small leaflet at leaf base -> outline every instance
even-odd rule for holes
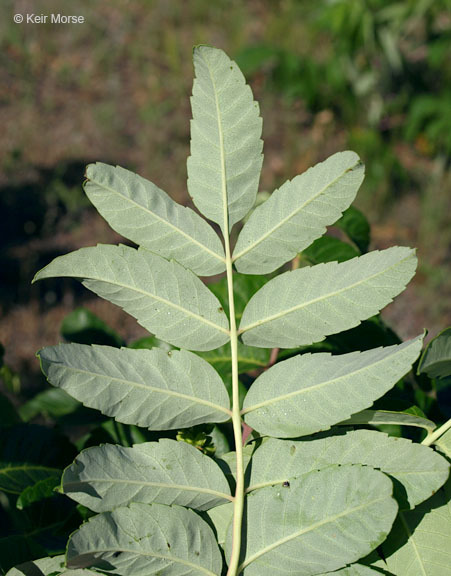
[[[397,512],[397,505],[392,496],[392,483],[383,473],[363,466],[333,466],[319,471],[315,471],[289,482],[289,486],[278,486],[263,488],[252,493],[247,498],[245,525],[245,554],[241,561],[240,569],[244,571],[245,576],[280,576],[288,574],[300,574],[308,576],[335,570],[357,561],[379,545],[389,533]],[[231,535],[229,530],[226,546],[226,555],[231,553]]]
[[[401,247],[394,247],[381,251],[374,251],[359,257],[340,263],[333,262],[297,269],[277,276],[264,285],[252,298],[244,311],[239,330],[244,343],[250,346],[292,348],[321,341],[328,335],[352,328],[362,321],[376,314],[403,290],[414,274],[417,262],[413,249]]]
[[[194,512],[183,507],[154,504],[149,505],[132,503],[128,507],[118,508],[111,512],[101,514],[92,518],[70,537],[67,550],[67,565],[71,568],[82,568],[92,566],[125,576],[149,576],[149,571],[170,575],[196,575],[217,576],[221,573],[222,561],[220,551],[213,532],[209,525]]]

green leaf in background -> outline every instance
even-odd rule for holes
[[[97,409],[125,424],[133,424],[156,430],[178,429],[202,423],[223,422],[230,418],[228,394],[217,372],[205,361],[194,354],[184,350],[164,352],[160,349],[145,350],[117,349],[99,346],[86,346],[75,344],[62,344],[58,346],[45,348],[38,353],[43,371],[51,384],[62,388],[86,406]]]
[[[84,189],[89,199],[114,230],[139,245],[168,259],[174,259],[197,274],[203,276],[218,274],[225,270],[225,260],[223,247],[218,236],[205,220],[192,210],[177,203],[153,183],[125,169],[97,162],[87,167]]]
[[[112,512],[104,513],[91,519],[72,535],[68,543],[67,556],[67,564],[70,568],[95,566],[125,576],[148,576],[150,568],[153,573],[163,573],[168,575],[199,574],[210,576],[219,576],[222,568],[222,558],[213,532],[209,525],[194,512],[181,507],[156,504],[150,505],[131,503],[129,507],[118,508]]]
[[[325,353],[299,355],[276,364],[258,377],[252,385],[244,401],[243,412],[247,424],[262,434],[286,438],[301,436],[327,429],[351,414],[369,406],[392,387],[411,367],[421,350],[422,335],[400,345],[335,356]]]
[[[127,347],[133,349],[145,349],[160,348],[166,352],[174,349],[174,347],[166,342],[157,338],[154,336],[147,336],[138,339],[128,344]]]
[[[46,549],[30,537],[23,535],[14,534],[6,537],[0,537],[0,570],[4,573],[14,566],[29,559],[39,558],[46,555],[47,553]],[[17,573],[12,572],[8,576],[16,576]],[[42,576],[38,573],[34,572],[33,576]]]
[[[60,330],[62,336],[69,342],[84,344],[95,344],[119,347],[123,346],[124,342],[120,336],[110,327],[91,311],[82,307],[74,310],[63,319]]]
[[[26,403],[21,405],[19,409],[19,413],[23,421],[28,422],[37,416],[41,415],[56,419],[74,412],[80,407],[80,403],[63,390],[58,388],[50,388],[39,393]]]
[[[245,556],[242,560],[241,568],[247,576],[278,576],[284,574],[300,574],[310,576],[326,571],[333,571],[358,560],[380,544],[389,532],[397,512],[397,505],[392,496],[392,484],[388,477],[378,471],[363,466],[333,466],[322,470],[312,472],[294,480],[284,487],[278,486],[263,488],[252,493],[247,497],[246,536]],[[226,552],[230,554],[230,532],[226,544]]]
[[[206,510],[231,499],[230,491],[226,478],[213,459],[203,454],[196,448],[186,443],[162,438],[158,443],[149,443],[139,444],[131,448],[108,445],[90,448],[82,452],[71,466],[65,470],[62,480],[62,491],[78,502],[96,512],[104,512],[120,506],[124,506],[133,501],[145,503],[175,504],[198,510]]]
[[[372,560],[377,556],[373,553],[369,559],[374,561],[370,565],[398,576],[451,576],[451,549],[450,545],[451,521],[450,481],[435,496],[412,511],[401,512],[396,520],[392,531],[387,539],[382,545],[383,560]]]
[[[326,468],[331,465],[361,464],[376,468],[396,479],[404,488],[408,503],[408,507],[413,508],[436,492],[447,480],[449,473],[449,466],[446,460],[431,449],[403,438],[394,438],[380,432],[367,430],[355,430],[344,434],[330,435],[319,438],[310,438],[303,441],[287,441],[271,438],[266,440],[254,453],[250,470],[249,491],[270,485],[281,484],[316,469]]]
[[[263,285],[267,283],[269,279],[267,276],[255,275],[233,274],[235,317],[238,324],[241,319],[242,314],[248,302],[251,298]],[[230,316],[229,309],[227,278],[225,277],[217,282],[208,284],[209,289],[214,293],[221,302],[228,317]]]
[[[42,465],[24,462],[8,462],[0,461],[0,490],[14,494],[21,494],[26,488],[35,486],[38,482],[60,476],[62,471],[56,468]]]
[[[0,393],[0,427],[8,427],[13,425],[19,422],[20,420],[15,408],[11,402],[4,394]]]
[[[302,174],[287,182],[279,189],[273,192],[269,199],[254,211],[240,233],[233,255],[236,268],[239,272],[249,274],[260,274],[272,272],[291,259],[325,232],[327,225],[333,224],[354,199],[364,177],[364,166],[355,152],[342,152],[336,154]]]
[[[363,213],[353,206],[350,206],[343,214],[343,216],[334,224],[343,230],[346,234],[356,245],[359,249],[361,253],[366,253],[370,243],[370,227],[366,218]]]
[[[124,246],[98,245],[94,247],[84,248],[57,258],[35,275],[34,281],[46,278],[62,276],[82,279],[84,285],[95,293],[119,306],[136,318],[141,325],[158,337],[175,345],[195,350],[209,350],[220,346],[229,340],[228,321],[218,300],[195,275],[174,261],[170,262],[144,249],[137,250]]]
[[[194,50],[194,64],[196,77],[194,81],[191,102],[193,117],[191,124],[191,155],[187,161],[188,179],[188,191],[199,211],[209,219],[219,224],[224,234],[228,234],[231,227],[248,213],[255,203],[263,157],[262,152],[263,143],[261,139],[262,121],[259,115],[259,106],[253,99],[252,93],[237,65],[221,50],[205,46],[197,46]]]
[[[266,367],[269,362],[271,353],[269,349],[256,348],[243,345],[242,343],[238,342],[238,365],[239,373],[245,373],[254,370],[260,370]],[[231,353],[230,344],[226,345],[211,351],[196,353],[200,356],[215,368],[222,377],[231,374]]]
[[[416,266],[414,251],[408,248],[393,247],[383,251],[375,251],[343,263],[333,262],[286,272],[271,280],[257,292],[248,304],[243,314],[239,331],[245,344],[260,347],[274,347],[291,348],[320,341],[327,335],[351,328],[378,312],[403,290],[414,274]]]
[[[374,426],[385,425],[399,425],[423,428],[429,432],[434,430],[436,427],[435,423],[425,418],[406,412],[399,412],[383,410],[364,410],[353,415],[348,419],[340,422],[337,424],[346,426],[361,425],[370,425]]]
[[[313,242],[309,247],[302,251],[302,258],[306,260],[313,265],[332,261],[343,262],[351,259],[360,255],[359,251],[354,247],[352,245],[332,236],[322,236]]]
[[[419,363],[417,373],[425,373],[431,378],[445,378],[451,375],[451,327],[442,331],[434,338],[430,341],[423,353]]]
[[[76,455],[75,447],[67,439],[55,430],[42,426],[26,424],[21,424],[8,428],[0,428],[0,489],[14,494],[20,494],[25,488],[49,477],[53,477],[61,473],[61,468],[70,463]]]
[[[34,503],[53,496],[55,495],[55,488],[60,484],[61,478],[61,470],[57,474],[51,475],[25,488],[20,494],[16,504],[18,509],[22,509]]]

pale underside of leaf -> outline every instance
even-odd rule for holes
[[[444,453],[447,457],[451,459],[451,430],[449,430],[439,438],[435,443],[435,444],[440,451]]]
[[[110,511],[116,507],[126,505],[133,501],[149,504],[153,502],[170,505],[175,504],[203,511],[232,499],[226,478],[214,460],[203,454],[196,448],[186,443],[162,438],[160,441],[135,445],[131,448],[111,445],[90,448],[82,452],[70,467],[65,470],[62,480],[63,491],[74,500],[96,512]]]
[[[61,388],[88,407],[96,409],[120,422],[160,430],[183,428],[203,423],[224,422],[230,418],[229,399],[226,388],[216,371],[205,361],[194,354],[184,350],[167,352],[157,348],[146,350],[118,349],[106,346],[71,344],[62,344],[58,346],[45,348],[38,353],[43,371],[51,384]]]
[[[64,555],[58,555],[60,556],[48,557],[39,559],[23,563],[19,565],[7,572],[6,576],[58,576],[62,575],[67,576],[98,576],[99,573],[88,569],[77,569],[73,570],[65,568],[65,559]]]
[[[394,247],[383,251],[375,251],[342,263],[333,262],[299,269],[285,273],[269,281],[252,297],[244,311],[239,330],[244,343],[250,346],[292,348],[321,341],[328,335],[352,328],[364,320],[376,314],[398,294],[403,290],[413,275],[416,267],[416,259],[413,250],[401,247]]]
[[[220,239],[208,223],[192,210],[177,203],[153,183],[125,169],[101,163],[88,165],[86,175],[88,179],[84,185],[84,190],[92,203],[114,230],[139,245],[168,259],[174,259],[197,274],[206,276],[222,273],[225,269],[224,251]]]
[[[350,566],[337,571],[325,573],[318,575],[319,576],[381,576],[381,573],[367,566],[360,564],[354,564]]]
[[[191,124],[191,155],[188,159],[188,187],[189,193],[200,212],[209,219],[219,224],[224,233],[228,233],[231,227],[248,213],[254,204],[256,197],[262,161],[262,149],[263,143],[260,138],[262,127],[258,104],[253,101],[252,93],[236,63],[230,60],[223,51],[205,46],[197,46],[194,51],[194,64],[196,76],[194,81],[191,102],[193,117]]]
[[[362,464],[378,469],[399,481],[404,487],[409,505],[412,508],[433,495],[447,480],[449,472],[449,466],[446,460],[429,448],[402,438],[390,437],[381,432],[366,430],[358,430],[304,441],[290,441],[271,438],[267,440],[254,453],[250,470],[249,491],[271,485],[281,484],[316,469],[321,469],[331,465]]]
[[[451,549],[450,545],[451,529],[451,520],[450,481],[446,487],[438,492],[435,496],[412,511],[400,513],[389,536],[382,546],[383,560],[374,561],[373,566],[387,570],[397,576],[451,576]]]
[[[161,339],[174,345],[193,350],[211,350],[224,344],[229,340],[228,320],[218,300],[194,273],[184,268],[175,261],[169,261],[144,249],[137,250],[124,246],[99,245],[95,247],[84,248],[57,258],[39,272],[34,280],[61,276],[81,279],[84,285],[98,295],[119,306],[137,319],[138,323]]]
[[[272,436],[287,438],[306,435],[327,429],[354,413],[367,407],[384,394],[409,370],[421,351],[422,335],[403,344],[334,356],[328,353],[307,354],[299,355],[278,363],[259,376],[252,385],[244,401],[243,412],[247,424],[262,434]]]
[[[336,154],[285,184],[273,193],[268,200],[254,211],[240,233],[233,255],[236,267],[239,272],[250,274],[269,273],[276,269],[306,248],[326,231],[326,226],[333,224],[354,199],[364,177],[364,168],[358,157],[354,152],[347,151]]]
[[[400,412],[380,410],[364,410],[355,414],[354,414],[348,419],[338,423],[340,425],[348,426],[369,424],[374,426],[385,425],[399,425],[423,428],[429,432],[435,429],[435,423],[427,419],[405,412]]]
[[[222,558],[212,530],[195,512],[181,507],[156,504],[147,505],[131,503],[129,507],[118,508],[112,512],[103,513],[91,519],[70,537],[67,550],[67,565],[72,568],[94,566],[107,569],[123,576],[148,576],[154,574],[181,576],[197,575],[219,576],[222,566]]]
[[[274,486],[255,491],[247,497],[247,513],[245,523],[245,554],[241,566],[245,576],[274,576],[290,574],[309,576],[338,569],[356,561],[367,554],[382,542],[390,530],[397,511],[397,505],[391,496],[392,484],[385,474],[363,466],[342,466],[312,472],[292,481],[288,487]],[[230,533],[226,545],[226,551],[230,552]]]

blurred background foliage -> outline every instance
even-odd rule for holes
[[[243,69],[262,108],[265,161],[260,189],[267,192],[333,153],[350,147],[367,163],[367,177],[355,203],[368,217],[372,230],[371,250],[398,244],[417,246],[421,266],[414,282],[383,316],[405,338],[418,334],[426,326],[432,336],[451,322],[449,295],[451,280],[450,174],[451,128],[450,98],[451,88],[451,4],[449,0],[202,0],[191,2],[156,0],[60,1],[4,0],[0,7],[0,243],[0,341],[5,347],[5,364],[21,376],[23,390],[35,393],[43,384],[34,355],[37,348],[58,342],[60,321],[77,305],[85,306],[116,328],[125,342],[145,335],[135,322],[70,281],[49,282],[30,287],[32,275],[56,255],[90,244],[122,241],[101,220],[87,203],[81,188],[85,165],[93,160],[126,166],[155,182],[180,202],[189,203],[186,188],[186,158],[189,153],[189,98],[192,82],[191,46],[202,42],[223,48]],[[14,24],[13,13],[53,13],[84,15],[85,23],[76,25]]]
[[[336,353],[399,342],[429,329],[429,339],[451,323],[451,178],[449,170],[451,146],[451,0],[198,0],[191,2],[160,0],[39,0],[3,0],[0,6],[0,304],[0,469],[2,481],[11,482],[11,467],[16,468],[16,485],[0,485],[0,573],[22,560],[62,551],[68,534],[89,514],[54,492],[62,470],[81,448],[107,441],[127,445],[153,439],[151,432],[117,423],[79,405],[60,390],[49,388],[39,370],[35,350],[62,340],[135,347],[167,346],[147,334],[131,317],[67,279],[29,285],[34,273],[57,255],[88,245],[125,241],[103,222],[85,198],[81,187],[85,165],[93,160],[122,165],[152,180],[180,202],[190,204],[186,189],[186,158],[188,153],[193,44],[206,43],[222,48],[237,61],[251,85],[262,111],[265,161],[261,181],[262,198],[285,181],[339,150],[354,149],[366,163],[367,176],[355,204],[371,223],[371,234],[363,214],[352,207],[324,239],[319,240],[301,255],[304,263],[350,258],[369,249],[381,249],[394,244],[417,246],[420,263],[418,273],[405,292],[379,316],[319,345]],[[404,410],[439,423],[450,414],[449,378],[438,380],[421,373],[403,378],[377,408]],[[227,429],[191,429],[172,434],[206,451],[227,449]],[[13,14],[58,13],[84,16],[86,22],[76,25],[14,24]],[[243,391],[268,361],[269,351],[262,350],[240,378]],[[240,302],[246,300],[266,279],[259,277],[238,280]],[[215,365],[215,350],[209,358],[229,383],[228,366]],[[224,287],[221,281],[211,288],[221,297]]]

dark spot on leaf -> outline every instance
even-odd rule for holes
[[[195,551],[195,555],[198,556],[200,555],[200,552],[199,551]]]
[[[121,553],[120,551],[117,551],[113,553],[113,557],[115,558],[119,557]]]
[[[168,549],[172,548],[171,547],[170,543],[168,541],[167,544]]]
[[[220,313],[224,311],[222,306],[221,305],[218,309],[218,313],[219,311]]]
[[[296,450],[296,446],[294,445],[293,444],[290,448],[290,455],[293,456],[295,454]]]
[[[289,488],[290,487],[290,483],[288,481],[284,481],[286,482],[283,482],[283,487]]]

